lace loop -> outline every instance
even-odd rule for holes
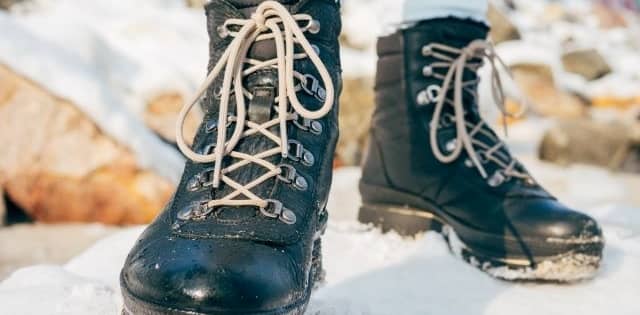
[[[437,60],[431,66],[430,75],[443,81],[436,102],[434,112],[430,126],[430,145],[435,156],[441,163],[450,163],[458,159],[464,150],[468,155],[471,162],[485,179],[489,177],[483,165],[489,161],[495,162],[503,169],[500,180],[492,180],[492,184],[504,182],[505,176],[527,179],[531,177],[527,174],[516,170],[517,162],[509,156],[498,157],[498,152],[505,144],[488,132],[484,131],[483,127],[486,123],[481,120],[476,126],[465,119],[466,112],[464,106],[463,93],[467,91],[476,101],[478,97],[477,92],[474,88],[480,79],[464,80],[465,70],[477,72],[483,63],[474,60],[481,59],[487,60],[491,68],[491,90],[494,101],[504,117],[516,117],[522,114],[526,108],[526,103],[521,101],[520,113],[509,113],[505,105],[506,99],[500,74],[499,66],[503,67],[511,77],[509,69],[496,53],[493,46],[489,42],[482,40],[472,41],[467,47],[461,49],[437,43],[433,43],[424,47],[422,53]],[[453,109],[452,123],[456,129],[456,137],[451,144],[447,146],[446,153],[441,150],[438,141],[438,135],[441,119],[449,114],[442,114],[445,104],[451,105]],[[492,147],[474,138],[481,133],[496,142]],[[444,76],[432,70],[436,68],[448,69]],[[453,90],[453,100],[448,99],[449,90]],[[485,151],[480,151],[475,147],[481,147]],[[506,164],[503,159],[508,161]]]
[[[280,174],[282,169],[265,159],[278,154],[286,158],[288,154],[287,123],[295,117],[288,111],[290,107],[297,116],[306,119],[321,119],[332,109],[335,92],[331,76],[312,46],[304,36],[304,32],[315,27],[311,16],[304,14],[291,15],[283,5],[275,1],[265,1],[259,5],[250,19],[227,19],[218,31],[233,39],[192,99],[180,111],[176,128],[177,144],[182,153],[192,161],[200,163],[214,163],[212,185],[214,189],[219,188],[222,182],[236,190],[221,199],[208,201],[208,207],[227,206],[255,206],[265,210],[270,203],[251,192],[251,189]],[[217,128],[217,137],[213,153],[200,154],[193,151],[185,142],[183,132],[186,116],[199,101],[212,83],[221,73],[223,77],[220,93],[218,126],[227,126],[232,122],[237,125],[231,135],[227,137],[227,128]],[[267,68],[276,69],[278,74],[277,94],[275,98],[277,117],[261,124],[250,121],[247,117],[247,107],[245,98],[251,100],[253,96],[243,87],[243,78],[261,69]],[[301,103],[296,94],[295,78],[301,75],[294,70],[294,61],[300,59],[309,59],[320,75],[326,95],[320,108],[316,110],[309,110]],[[275,148],[252,155],[233,151],[241,139],[258,133],[277,144]],[[251,163],[259,165],[267,170],[265,174],[247,184],[241,184],[225,175]],[[257,60],[249,58],[247,54],[253,42],[271,40],[276,44],[276,58],[269,60]],[[229,108],[231,95],[235,97],[236,112],[233,121],[228,118],[230,113]],[[225,155],[240,160],[224,169],[222,165]],[[279,125],[279,136],[268,129]],[[297,45],[302,48],[302,53],[295,53],[293,48]],[[301,29],[299,21],[307,21]],[[242,196],[247,199],[235,199]]]

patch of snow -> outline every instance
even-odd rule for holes
[[[508,280],[546,280],[566,282],[570,283],[572,282],[590,279],[597,275],[597,267],[601,257],[585,255],[579,255],[573,255],[565,257],[559,260],[551,261],[544,261],[536,265],[535,268],[528,267],[524,269],[514,269],[506,266],[494,267],[488,265],[481,268],[491,275],[498,278]]]
[[[121,302],[119,295],[119,289],[96,280],[87,279],[67,271],[58,266],[35,266],[22,269],[14,273],[0,285],[0,302],[2,306],[0,313],[5,314],[25,315],[60,314],[76,314],[117,315]]]

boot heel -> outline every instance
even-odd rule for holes
[[[368,224],[372,224],[386,232],[394,231],[403,236],[414,236],[417,234],[428,231],[442,232],[443,225],[442,221],[433,214],[428,211],[399,206],[389,205],[384,205],[364,204],[360,209],[358,219],[361,223]]]

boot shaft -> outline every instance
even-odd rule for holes
[[[380,38],[377,45],[378,57],[376,80],[376,113],[386,111],[385,107],[393,108],[388,111],[400,110],[404,116],[415,117],[418,110],[430,116],[429,105],[435,104],[439,92],[432,87],[440,87],[443,81],[441,77],[445,76],[450,69],[443,62],[442,58],[437,58],[433,55],[442,55],[454,59],[459,56],[454,53],[438,51],[431,48],[430,44],[443,44],[460,49],[464,48],[475,40],[483,40],[487,37],[489,28],[484,24],[469,20],[463,20],[452,18],[444,18],[426,21],[388,36]],[[478,80],[477,72],[467,69],[464,73],[464,81]],[[469,94],[464,94],[464,102],[469,108],[477,106],[476,100],[471,98]],[[477,84],[468,86],[471,91],[477,89]],[[481,64],[482,60],[474,58],[473,62]],[[450,90],[447,97],[454,98]],[[399,100],[398,95],[406,96]]]
[[[488,30],[486,25],[467,20],[449,18],[426,21],[379,40],[378,47],[379,61],[376,82],[376,109],[373,116],[370,146],[364,164],[363,182],[392,187],[418,194],[448,198],[441,195],[442,188],[454,176],[464,176],[471,187],[487,187],[489,191],[498,190],[505,195],[515,188],[521,192],[534,186],[532,194],[538,195],[535,183],[523,166],[513,158],[504,144],[480,116],[477,103],[478,95],[478,71],[484,60],[490,61],[495,72],[497,61],[492,46],[485,41]]]

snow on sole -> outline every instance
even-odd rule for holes
[[[364,204],[360,209],[358,217],[359,221],[366,224],[372,224],[385,232],[394,231],[403,236],[410,236],[429,231],[434,231],[440,233],[446,241],[451,252],[456,256],[492,276],[499,279],[513,281],[559,282],[566,283],[590,279],[595,276],[600,265],[603,240],[599,239],[592,240],[592,244],[581,244],[581,250],[574,250],[549,257],[537,257],[535,262],[528,258],[509,258],[492,256],[480,253],[463,242],[458,236],[454,228],[444,219],[429,211],[400,206]]]

